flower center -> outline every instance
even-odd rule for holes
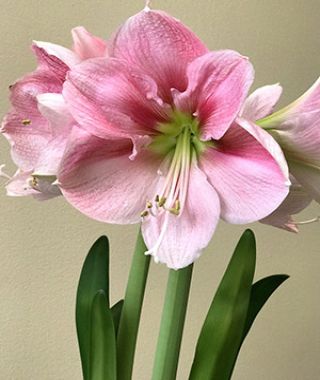
[[[158,171],[160,178],[158,192],[152,200],[147,201],[145,210],[142,211],[141,216],[143,221],[147,221],[151,217],[157,217],[161,218],[161,229],[157,240],[154,246],[144,254],[152,254],[157,263],[157,252],[164,238],[172,216],[179,217],[182,213],[187,199],[191,168],[192,163],[209,147],[213,145],[213,142],[203,142],[200,138],[200,134],[199,121],[194,117],[175,111],[170,122],[163,123],[159,123],[156,128],[159,133],[154,137],[151,143],[148,147],[151,151],[164,157],[162,164]]]
[[[156,216],[164,211],[166,211],[174,215],[179,216],[183,209],[186,200],[190,173],[190,168],[192,163],[211,143],[200,141],[199,121],[194,117],[177,112],[175,112],[170,122],[163,123],[159,123],[156,129],[160,132],[154,138],[148,148],[155,153],[165,157],[162,166],[159,170],[159,175],[163,177],[161,189],[158,194],[155,195],[154,200],[147,201],[146,208],[141,214],[142,219],[150,215]]]

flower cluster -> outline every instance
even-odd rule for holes
[[[35,42],[32,47],[38,61],[37,69],[10,86],[12,109],[4,118],[1,131],[11,145],[12,158],[19,169],[6,185],[8,196],[31,195],[39,199],[48,199],[62,194],[68,202],[85,214],[99,221],[124,224],[141,222],[143,235],[148,249],[147,254],[175,269],[185,267],[194,261],[209,242],[219,219],[238,224],[260,221],[293,231],[298,230],[291,216],[302,210],[313,200],[320,201],[320,124],[320,81],[316,82],[306,94],[283,110],[272,113],[282,91],[279,85],[265,86],[247,97],[254,78],[253,67],[247,58],[232,50],[210,51],[185,25],[163,12],[146,9],[128,19],[107,43],[79,26],[72,31],[74,43],[72,50],[51,43]]]

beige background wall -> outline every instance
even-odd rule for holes
[[[130,263],[130,252],[135,240],[136,228],[105,225],[87,219],[59,198],[44,204],[30,199],[8,199],[0,188],[1,205],[0,216],[0,380],[77,380],[81,378],[74,322],[74,302],[78,275],[87,250],[93,241],[102,234],[110,236],[112,251],[111,264],[112,298],[115,302],[122,297]],[[320,337],[319,274],[320,268],[319,241],[319,224],[302,227],[298,236],[260,225],[252,225],[258,240],[258,260],[257,277],[275,273],[288,273],[292,277],[274,296],[257,321],[241,353],[234,377],[235,380],[314,380],[320,378]],[[159,1],[153,5],[171,13],[190,26],[212,49],[233,48],[250,57],[256,68],[256,86],[280,81],[286,87],[282,104],[296,97],[312,83],[320,73],[319,32],[320,0],[225,0],[197,1],[189,0]],[[4,114],[8,106],[7,89],[9,84],[24,73],[33,69],[34,61],[28,46],[32,39],[52,41],[66,45],[70,43],[69,30],[80,23],[98,35],[106,37],[125,19],[142,8],[144,1],[76,0],[0,0],[0,115]],[[195,341],[211,298],[237,240],[245,227],[221,224],[210,245],[196,266],[178,379],[186,380],[191,362]],[[138,348],[134,379],[149,380],[167,273],[165,267],[152,264]],[[7,142],[0,139],[0,163],[8,163],[8,170],[12,172]],[[299,218],[303,219],[319,214],[318,206],[314,205]]]

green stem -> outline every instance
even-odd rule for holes
[[[131,380],[133,365],[136,343],[143,301],[150,262],[150,257],[144,254],[147,250],[140,230],[138,237],[129,275],[125,297],[122,311],[120,321],[117,339],[117,352],[118,358],[117,362],[118,366],[117,370],[118,380]]]
[[[192,275],[193,265],[191,265],[186,268],[177,271],[171,270],[169,276],[160,330],[153,371],[152,380],[175,380],[178,364],[181,343],[185,319]]]

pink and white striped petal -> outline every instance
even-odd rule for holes
[[[186,69],[188,64],[198,57],[204,54],[208,51],[205,46],[192,31],[182,24],[181,22],[162,11],[155,11],[147,9],[129,18],[118,30],[111,42],[110,49],[110,55],[127,61],[130,66],[142,69],[145,74],[150,76],[155,80],[159,87],[160,95],[166,102],[171,103],[171,89],[174,88],[184,92],[187,86],[187,82]]]
[[[306,208],[311,203],[313,199],[298,182],[291,178],[292,183],[289,194],[281,205],[271,214],[265,218],[259,221],[262,223],[274,226],[288,231],[298,233],[298,226],[294,220],[293,215],[297,214]]]
[[[168,211],[164,211],[156,217],[150,216],[146,217],[142,224],[142,231],[144,239],[149,250],[147,253],[152,255],[157,262],[165,263],[170,268],[178,270],[189,265],[199,257],[202,251],[208,244],[214,232],[220,216],[220,205],[219,198],[216,192],[207,180],[206,175],[194,164],[191,168],[186,202],[180,215],[174,215]],[[159,192],[162,184],[159,182],[158,190]]]
[[[257,140],[255,134],[234,123],[221,140],[217,143],[215,148],[208,149],[200,160],[200,166],[207,175],[209,181],[218,193],[221,204],[221,216],[225,221],[236,224],[249,223],[260,219],[270,214],[283,202],[289,191],[289,183],[285,161],[280,162],[281,156],[276,159],[273,153],[280,150],[276,142],[264,132],[263,139],[258,127],[251,126],[252,130],[260,134],[260,140],[266,139],[264,144]]]
[[[282,87],[278,84],[274,84],[261,87],[254,91],[246,100],[243,108],[240,114],[243,118],[253,121],[256,121],[269,115],[273,112],[275,106],[279,100],[282,93]]]
[[[100,38],[95,36],[89,32],[82,26],[77,27],[72,29],[73,46],[73,50],[78,57],[82,60],[85,60],[90,58],[101,57],[107,56],[108,54],[106,41],[105,41]]]
[[[230,50],[211,52],[204,55],[196,59],[187,68],[188,84],[187,90],[181,93],[174,91],[174,102],[178,109],[196,115],[200,122],[202,137],[204,140],[217,139],[221,138],[239,113],[246,96],[254,78],[254,73],[253,68],[248,59],[242,56],[238,53]]]
[[[157,85],[151,78],[128,66],[125,62],[114,59],[98,58],[83,63],[68,74],[68,80],[65,84],[63,93],[72,114],[76,120],[83,128],[101,138],[109,138],[113,136],[130,136],[150,134],[155,134],[154,128],[157,123],[168,119],[168,106],[160,98],[157,93]]]
[[[147,201],[155,192],[155,187],[158,180],[157,170],[160,164],[159,160],[149,157],[147,152],[138,154],[133,161],[130,157],[132,150],[132,143],[130,139],[108,141],[96,137],[78,128],[74,128],[58,174],[59,185],[66,199],[76,208],[88,216],[103,222],[124,224],[139,222]]]

